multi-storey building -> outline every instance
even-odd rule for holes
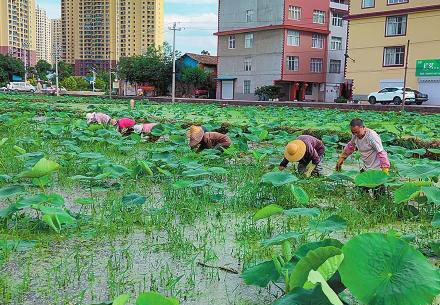
[[[54,65],[58,57],[58,61],[59,60],[62,54],[61,52],[62,48],[62,26],[61,19],[59,18],[57,19],[51,19],[51,39],[52,45],[51,54],[52,62]]]
[[[349,20],[348,55],[346,77],[353,80],[353,94],[355,99],[364,99],[371,92],[380,90],[386,87],[403,87],[406,58],[408,54],[407,79],[407,87],[418,90],[429,95],[431,104],[440,104],[440,41],[436,34],[440,26],[440,2],[436,0],[351,0]]]
[[[0,19],[1,23],[0,30],[0,53],[10,55],[18,58],[22,60],[26,63],[26,66],[34,66],[36,63],[36,29],[35,6],[35,0],[0,0]]]
[[[332,0],[332,7],[329,0],[318,1],[300,0],[267,0],[238,2],[233,0],[219,0],[219,8],[218,56],[218,78],[219,83],[217,97],[223,99],[255,99],[255,89],[261,86],[275,84],[283,87],[284,100],[303,100],[332,101],[336,95],[337,87],[343,80],[343,74],[346,33],[345,21],[341,17],[348,8],[344,0]],[[331,87],[326,88],[327,79],[332,82]],[[329,57],[329,47],[335,48]],[[332,94],[326,98],[326,91]]]
[[[62,0],[62,30],[63,58],[68,62],[75,65],[75,73],[82,75],[89,73],[92,68],[101,69],[108,69],[110,65],[115,66],[120,57],[140,54],[146,51],[149,46],[158,46],[163,44],[163,0],[94,0]]]
[[[36,13],[36,52],[37,60],[44,60],[50,63],[53,61],[51,55],[52,51],[51,34],[51,25],[50,20],[48,17],[45,9],[41,8],[37,4]]]

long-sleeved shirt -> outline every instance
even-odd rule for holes
[[[158,125],[158,123],[146,123],[148,124],[143,124],[143,128],[142,133],[146,134],[150,134],[154,126]]]
[[[107,124],[110,122],[111,118],[111,117],[103,113],[95,113],[97,112],[91,114],[93,115],[88,119],[88,123]]]
[[[206,132],[204,135],[202,140],[200,144],[199,150],[216,148],[218,146],[222,146],[223,148],[227,148],[231,145],[231,141],[227,135],[216,132]]]
[[[119,130],[131,128],[137,123],[133,120],[128,118],[124,118],[117,121],[117,126]]]
[[[298,136],[297,140],[300,140],[305,143],[306,147],[306,151],[304,156],[299,162],[306,164],[310,163],[311,161],[314,165],[318,165],[321,161],[321,159],[325,152],[325,147],[322,141],[312,136],[308,135]],[[285,157],[282,162],[281,161],[280,166],[285,167],[288,165],[289,162]]]
[[[344,149],[344,155],[347,157],[351,155],[355,150],[359,150],[363,164],[361,168],[363,170],[370,170],[381,169],[390,167],[390,163],[388,159],[387,153],[384,149],[379,135],[373,130],[367,128],[364,137],[361,139],[354,135],[351,140],[348,144]]]

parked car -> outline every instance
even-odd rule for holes
[[[378,102],[384,105],[392,103],[398,105],[402,103],[403,97],[403,87],[388,87],[390,88],[385,88],[377,92],[373,92],[368,96],[368,100],[370,104],[375,104]],[[420,105],[424,102],[428,101],[428,95],[419,92],[419,91],[408,88],[406,88],[405,93],[405,104],[415,104]]]
[[[0,87],[0,92],[4,92],[8,91],[8,88],[6,87]]]
[[[37,90],[36,89],[33,85],[23,82],[10,82],[8,85],[8,91],[19,92],[29,92],[33,93]]]
[[[53,95],[56,94],[56,87],[52,86],[53,87],[47,87],[42,89],[41,92],[47,94]],[[59,93],[67,93],[67,91],[64,87],[60,87],[59,89]]]
[[[199,89],[194,91],[194,97],[197,98],[207,98],[209,97],[209,93],[208,90],[203,90]]]

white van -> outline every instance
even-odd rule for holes
[[[33,93],[37,90],[36,89],[33,85],[23,82],[11,82],[7,85],[8,91],[21,92],[29,92]]]

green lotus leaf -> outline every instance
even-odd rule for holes
[[[285,210],[284,213],[287,216],[304,216],[315,217],[320,215],[320,210],[316,208],[292,208],[294,209]]]
[[[247,285],[253,285],[264,288],[272,281],[274,282],[277,281],[280,275],[275,266],[274,262],[271,260],[256,265],[246,269],[241,275],[241,277]]]
[[[304,205],[308,203],[309,201],[309,197],[305,190],[300,187],[292,185],[291,186],[291,191],[295,198],[299,203]]]
[[[432,221],[431,224],[434,227],[440,227],[440,212],[436,212],[438,213],[435,213]]]
[[[322,247],[314,250],[309,251],[305,257],[301,258],[295,267],[290,278],[290,288],[298,287],[302,288],[307,281],[308,275],[311,270],[316,270],[323,264],[331,257],[342,254],[341,249],[331,246],[326,247]]]
[[[346,220],[341,217],[337,215],[333,215],[328,218],[322,221],[313,220],[309,221],[309,224],[310,228],[319,232],[325,233],[329,233],[337,231],[341,231],[345,229],[347,225],[347,224]]]
[[[23,186],[17,185],[13,185],[11,186],[7,186],[0,189],[0,198],[3,198],[11,196],[25,193],[25,190]]]
[[[190,177],[194,177],[206,175],[210,175],[211,173],[211,172],[201,169],[191,169],[186,171],[185,170],[182,174],[183,176]]]
[[[192,185],[193,183],[193,181],[191,180],[178,180],[173,184],[173,188],[177,189],[186,188]]]
[[[316,271],[318,271],[326,282],[332,278],[332,277],[337,271],[345,256],[341,253],[342,254],[331,257],[324,262]],[[312,282],[309,279],[304,286],[304,288],[310,289],[316,286],[316,283]],[[322,283],[320,285],[324,286]]]
[[[78,157],[88,159],[100,159],[105,157],[103,155],[99,153],[89,152],[85,152],[78,154]]]
[[[277,245],[281,245],[284,241],[292,239],[296,239],[302,236],[303,234],[299,232],[296,232],[292,231],[290,232],[284,233],[276,236],[270,239],[265,240],[261,242],[263,246],[267,247],[270,246]]]
[[[406,242],[390,234],[374,233],[366,233],[358,236],[346,243],[343,248],[344,258],[339,270],[343,283],[362,304],[416,305],[431,304],[436,296],[440,293],[440,275],[421,253],[413,248]]]
[[[113,303],[111,304],[114,305],[123,305],[127,304],[130,298],[130,295],[128,294],[124,294],[122,295],[121,295],[114,299]]]
[[[314,242],[310,242],[303,245],[297,249],[294,255],[298,258],[300,259],[305,256],[306,256],[309,251],[319,249],[317,248],[330,246],[342,249],[343,245],[339,240],[333,239],[325,239],[325,240]]]
[[[212,168],[208,168],[208,172],[209,171],[214,174],[219,175],[223,175],[227,174],[227,170],[221,167],[210,167]]]
[[[440,204],[440,188],[433,186],[428,186],[426,187],[422,187],[421,191],[424,193],[427,198],[428,203],[432,203],[437,205]]]
[[[136,301],[136,305],[178,305],[178,301],[176,304],[176,300],[173,298],[168,298],[159,294],[159,293],[154,292],[151,292],[147,293],[143,293],[139,295]]]
[[[280,214],[285,210],[280,206],[275,204],[271,204],[257,211],[253,217],[253,220],[256,221],[273,216],[274,215]]]
[[[320,272],[313,270],[311,270],[308,277],[308,281],[314,284],[321,284],[321,287],[323,292],[326,296],[332,305],[344,305],[341,301],[338,296],[327,283],[325,278],[324,278]]]
[[[140,195],[136,193],[132,193],[124,196],[123,195],[122,202],[124,205],[143,205],[146,201],[146,197]]]
[[[394,191],[394,202],[397,204],[413,199],[419,195],[422,187],[414,183],[406,183],[398,189]]]
[[[53,161],[42,158],[35,164],[31,170],[27,171],[24,172],[18,175],[18,177],[25,178],[37,178],[45,176],[59,169],[60,165],[57,163]]]
[[[270,183],[274,186],[279,186],[287,184],[293,182],[298,181],[298,178],[290,173],[285,171],[281,172],[274,172],[266,173],[261,179],[262,182],[266,183]]]
[[[383,172],[378,170],[370,170],[365,172],[364,172],[355,177],[354,181],[357,186],[373,188],[384,184],[384,183],[388,181],[389,178],[390,177]]]
[[[318,286],[313,289],[306,289],[298,287],[293,289],[287,294],[274,302],[272,305],[332,305],[332,304],[323,292],[319,284]]]

